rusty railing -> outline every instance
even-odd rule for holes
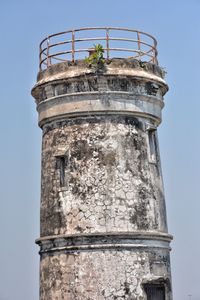
[[[155,38],[149,34],[141,31],[126,28],[108,27],[89,27],[87,28],[81,28],[58,33],[50,35],[40,43],[39,66],[40,70],[43,70],[56,63],[66,61],[71,61],[73,64],[76,59],[82,59],[86,56],[88,56],[89,51],[94,48],[94,43],[102,44],[105,54],[105,58],[108,59],[114,57],[126,57],[151,62],[158,65],[157,56],[157,42]],[[96,35],[100,33],[102,36],[98,37]],[[89,33],[90,37],[85,37]],[[118,45],[115,45],[116,41]]]

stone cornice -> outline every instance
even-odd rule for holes
[[[117,233],[110,233],[98,234],[100,233],[73,235],[59,235],[44,237],[39,238],[36,242],[40,247],[40,252],[45,253],[55,251],[77,251],[92,250],[121,249],[125,249],[129,250],[135,248],[135,249],[140,248],[160,248],[170,250],[169,244],[172,239],[171,235],[165,233],[149,232],[141,232],[123,233],[121,232]]]

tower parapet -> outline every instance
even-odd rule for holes
[[[167,232],[166,212],[157,135],[156,130],[161,121],[161,111],[164,105],[163,98],[168,89],[162,70],[158,65],[157,58],[156,41],[152,36],[138,31],[116,28],[87,28],[80,30],[74,30],[50,36],[42,42],[40,52],[40,69],[37,82],[32,91],[39,115],[39,124],[43,131],[42,162],[41,219],[41,235],[37,242],[40,246],[41,264],[41,300],[70,299],[102,299],[172,300],[169,253],[170,249],[169,244],[172,237]],[[90,45],[77,48],[78,43],[95,42],[102,42],[105,60],[100,64],[88,64],[87,60],[75,56],[81,53],[89,55],[95,52],[95,48]],[[98,38],[93,35],[91,38],[77,37],[78,32],[101,30],[105,33],[105,37]],[[52,43],[50,39],[70,33],[71,39]],[[111,36],[111,31],[129,33],[127,38]],[[113,47],[110,43],[115,42],[126,42],[126,46]],[[55,48],[70,45],[70,49],[51,52]],[[136,43],[137,48],[128,48],[127,43]],[[124,51],[134,53],[131,57],[123,56]],[[120,58],[112,57],[113,53],[117,54],[122,53]],[[153,43],[144,41],[144,37],[150,39]],[[149,59],[145,63],[142,59]],[[129,36],[135,34],[136,38]]]

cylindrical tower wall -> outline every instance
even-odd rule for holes
[[[41,263],[41,300],[124,299],[151,299],[149,295],[154,293],[153,288],[160,294],[159,299],[172,300],[169,254],[169,244],[171,237],[167,231],[166,213],[157,134],[156,130],[161,120],[161,110],[163,106],[163,96],[168,88],[161,75],[161,69],[157,66],[147,63],[141,67],[139,61],[123,59],[112,59],[100,71],[89,68],[82,60],[74,65],[63,63],[50,67],[45,71],[39,73],[38,81],[32,92],[36,99],[40,125],[43,131],[42,156],[41,226],[41,238],[36,242],[40,245]]]
[[[115,232],[150,231],[167,232],[165,207],[158,149],[155,149],[155,161],[150,157],[149,132],[144,119],[132,117],[103,115],[99,116],[81,117],[68,120],[63,120],[52,122],[44,126],[42,158],[42,186],[41,209],[41,235],[46,236],[60,234],[98,233]],[[156,146],[159,143],[155,135]]]

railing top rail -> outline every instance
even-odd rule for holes
[[[106,51],[106,58],[115,57],[111,52],[124,51],[133,53],[134,51],[136,54],[135,56],[131,56],[131,58],[146,59],[154,64],[158,64],[157,59],[157,42],[155,38],[151,35],[145,32],[139,30],[127,28],[113,27],[86,27],[82,28],[73,29],[49,35],[40,42],[40,65],[39,63],[40,71],[56,63],[56,60],[61,61],[70,61],[74,62],[75,59],[79,59],[79,57],[75,57],[76,53],[84,52],[88,54],[92,47],[90,43],[91,41],[98,40],[102,42],[106,41],[106,45],[102,45],[104,50]],[[76,37],[78,32],[87,31],[97,31],[100,30],[105,31],[105,36],[100,37],[96,36],[97,37],[92,36],[84,38],[80,37]],[[121,37],[111,36],[111,31],[119,31],[128,35],[124,37]],[[121,44],[124,42],[128,43],[131,42],[135,44],[135,47],[127,47],[127,44]],[[64,48],[67,44],[71,45],[70,49],[68,48],[60,50],[61,44]],[[76,45],[81,43],[88,43],[88,47],[83,44],[82,48]],[[117,40],[121,47],[111,44]],[[71,39],[68,37],[66,40],[64,35],[71,34]],[[135,34],[136,38],[134,36],[130,38],[131,33]],[[68,57],[62,56],[68,53]],[[53,39],[57,39],[57,41],[53,41]],[[58,57],[60,55],[63,57]],[[69,53],[71,56],[70,58]]]

